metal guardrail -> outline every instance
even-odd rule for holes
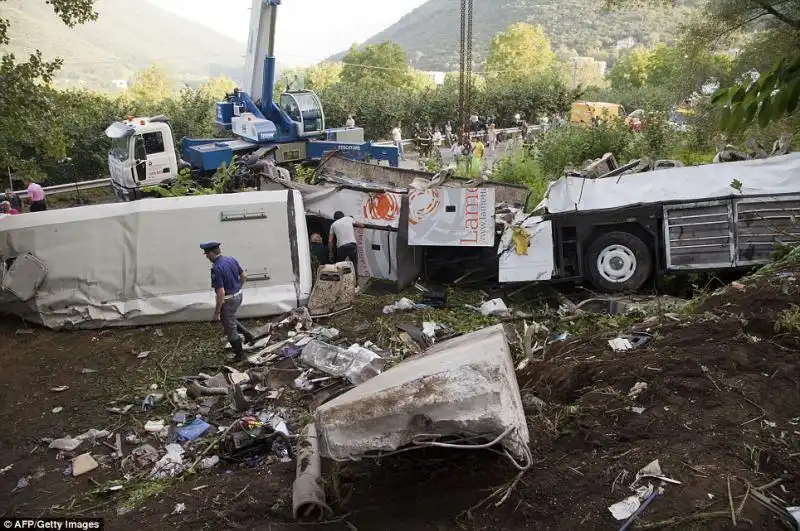
[[[110,178],[106,178],[89,181],[80,181],[76,183],[72,183],[49,186],[43,188],[46,195],[53,195],[63,193],[75,192],[99,188],[105,187],[110,185]],[[22,190],[13,192],[21,198],[27,198],[28,194],[26,190]]]
[[[496,129],[495,131],[497,135],[504,134],[515,134],[521,132],[521,130],[518,126],[513,128]],[[476,133],[469,133],[470,138],[482,137],[486,136],[486,131]],[[395,143],[391,141],[383,141],[381,142],[375,142],[376,145],[387,146],[391,146]],[[403,139],[402,141],[404,145],[409,145],[413,143],[415,139],[408,138],[410,139]],[[532,126],[528,128],[533,130],[536,126]],[[444,143],[444,137],[443,140]]]

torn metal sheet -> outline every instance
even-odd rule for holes
[[[540,216],[530,216],[521,221],[516,225],[510,225],[506,227],[498,247],[499,259],[499,282],[519,282],[546,281],[552,278],[555,267],[553,248],[554,248],[552,222],[546,221]],[[527,254],[519,254],[514,239],[514,232],[517,227],[524,229],[528,236]]]
[[[422,434],[458,437],[480,434],[491,440],[507,434],[500,442],[513,456],[528,456],[529,434],[511,355],[502,325],[497,325],[435,345],[423,355],[405,361],[316,409],[314,414],[322,456],[339,460],[357,459],[365,455],[391,451],[410,444]]]
[[[0,295],[0,310],[52,328],[87,328],[210,320],[215,303],[209,276],[209,264],[198,247],[200,241],[222,241],[224,254],[235,256],[249,275],[239,316],[243,318],[281,314],[306,303],[311,291],[310,255],[302,196],[294,190],[155,199],[126,203],[87,206],[0,218],[0,258],[6,262],[13,261],[2,279],[5,288]],[[18,259],[21,265],[18,278],[14,272]]]
[[[550,184],[546,196],[538,208],[546,208],[549,213],[575,212],[604,210],[638,205],[758,196],[790,194],[800,192],[797,176],[800,171],[800,152],[772,158],[666,169],[652,172],[645,176],[636,174],[624,175],[618,178],[590,179],[568,176]],[[734,189],[731,185],[736,179],[743,184],[740,190]]]

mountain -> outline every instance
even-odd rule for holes
[[[660,8],[652,7],[605,10],[603,0],[493,0],[476,2],[473,11],[473,55],[477,65],[485,61],[492,37],[514,23],[523,22],[541,25],[551,40],[553,48],[562,59],[578,56],[592,56],[599,60],[614,59],[618,42],[632,37],[637,44],[649,45],[674,41],[682,24],[695,6],[703,0],[677,0],[675,8]],[[365,44],[376,44],[391,40],[401,45],[416,68],[431,71],[457,71],[459,59],[460,3],[456,0],[430,0],[402,18],[398,22],[369,39]],[[330,59],[341,60],[345,51]]]
[[[11,43],[0,51],[14,53],[20,61],[35,49],[40,49],[47,59],[61,57],[65,64],[57,75],[57,86],[66,87],[84,86],[95,89],[113,89],[112,80],[129,80],[134,72],[153,64],[159,64],[167,68],[176,82],[194,85],[210,77],[224,74],[238,81],[243,77],[246,44],[226,37],[196,23],[186,20],[142,0],[100,0],[96,7],[99,14],[97,21],[69,28],[54,14],[52,8],[42,0],[7,0],[0,4],[4,17],[9,18]]]

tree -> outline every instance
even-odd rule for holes
[[[320,91],[328,88],[334,85],[340,81],[343,69],[343,64],[339,62],[333,63],[323,62],[308,68],[306,72],[306,86],[309,90]]]
[[[641,47],[637,47],[619,59],[608,75],[612,88],[619,90],[634,88],[640,88],[647,84],[651,58],[651,53],[647,50]]]
[[[152,65],[146,69],[138,72],[134,76],[133,82],[128,91],[129,95],[135,100],[142,101],[157,102],[168,98],[175,93],[175,84],[170,78],[168,71],[164,67],[157,65]]]
[[[344,64],[341,74],[341,80],[344,84],[367,86],[374,90],[389,87],[399,88],[413,86],[414,78],[408,65],[405,53],[398,43],[389,41],[378,45],[368,45],[359,50],[354,44],[344,58]]]
[[[762,127],[797,112],[800,95],[800,0],[709,0],[705,5],[700,17],[690,26],[686,41],[696,48],[706,48],[738,32],[758,29],[760,34],[753,44],[757,47],[757,54],[742,54],[752,60],[757,57],[759,65],[739,63],[739,73],[756,66],[761,73],[754,82],[749,76],[739,83],[719,90],[713,99],[714,104],[720,109],[720,124],[725,131],[732,132],[741,131],[755,121]],[[607,0],[612,5],[628,4],[633,0]],[[764,68],[765,61],[777,61],[772,68]]]
[[[232,93],[237,86],[233,80],[226,76],[222,75],[209,79],[198,88],[198,93],[203,97],[218,101],[222,100],[227,94]]]
[[[544,32],[541,26],[535,26],[525,23],[512,24],[505,32],[499,33],[492,39],[486,65],[486,70],[488,75],[507,79],[533,77],[549,69],[554,63],[555,55],[551,48],[550,41]]]
[[[42,176],[36,161],[45,156],[58,159],[65,157],[67,141],[60,130],[51,126],[55,116],[51,92],[46,88],[62,64],[62,60],[45,61],[38,50],[24,62],[18,62],[13,54],[1,54],[0,59],[0,147],[0,168],[31,177]],[[95,19],[97,15],[94,9],[94,0],[48,0],[55,12],[69,28]],[[8,32],[10,21],[0,15],[0,46],[9,45]]]

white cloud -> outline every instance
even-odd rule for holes
[[[313,64],[349,47],[354,42],[360,43],[394,23],[411,10],[423,4],[427,0],[284,0],[278,10],[278,23],[276,39],[276,58],[283,64],[294,66]],[[247,42],[251,0],[147,0],[157,6],[204,25],[216,31],[239,41]]]

